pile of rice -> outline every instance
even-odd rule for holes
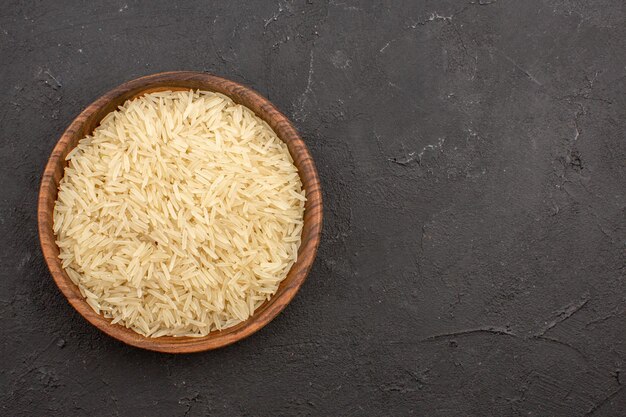
[[[286,146],[268,125],[247,108],[220,94],[202,91],[155,92],[130,101],[107,115],[91,136],[85,137],[67,157],[69,164],[61,181],[54,211],[54,228],[63,268],[96,312],[145,336],[201,336],[246,320],[261,304],[272,296],[296,260],[302,232],[305,194],[296,168]]]

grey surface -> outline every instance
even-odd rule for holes
[[[626,280],[625,275],[626,207],[626,5],[620,0],[354,2],[334,0],[327,2],[201,2],[197,1],[103,2],[3,1],[0,11],[0,180],[3,188],[0,200],[0,416],[78,416],[323,415],[528,416],[626,416]],[[248,84],[269,98],[293,120],[312,151],[323,182],[326,208],[324,234],[316,264],[298,296],[275,321],[247,340],[219,351],[183,356],[169,356],[126,347],[91,327],[72,310],[50,279],[38,246],[35,207],[41,171],[55,142],[74,116],[95,98],[124,81],[149,73],[179,69],[204,70]]]

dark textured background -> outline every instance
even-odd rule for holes
[[[3,1],[0,10],[0,237],[0,416],[272,416],[276,415],[353,416],[626,416],[626,216],[626,4],[621,0],[546,0],[330,2],[70,1]],[[298,127],[314,155],[323,183],[326,207],[324,235],[316,264],[298,296],[275,321],[249,339],[222,350],[184,356],[168,356],[127,347],[100,333],[77,315],[56,288],[47,271],[37,242],[36,203],[40,175],[53,145],[74,116],[100,94],[129,79],[155,72],[180,69],[204,70],[245,83],[271,99]]]

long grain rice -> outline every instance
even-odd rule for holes
[[[90,306],[98,313],[145,336],[200,336],[235,325],[251,316],[258,307],[272,296],[296,260],[302,232],[305,194],[296,168],[286,146],[268,125],[247,108],[220,94],[202,91],[167,91],[148,94],[125,103],[106,117],[90,136],[85,137],[67,157],[69,164],[61,181],[54,213],[54,227],[63,267]]]

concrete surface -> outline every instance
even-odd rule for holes
[[[148,1],[4,1],[0,10],[0,180],[3,188],[0,200],[0,416],[289,416],[626,416],[626,270],[625,266],[626,220],[626,4],[620,0],[339,1]],[[149,73],[181,69],[204,70],[240,81],[266,95],[295,122],[312,151],[323,181],[326,203],[324,237],[314,269],[295,301],[272,323],[253,337],[223,350],[186,356],[167,356],[127,347],[105,336],[76,315],[53,284],[41,256],[36,232],[36,201],[40,175],[53,145],[75,114],[101,94],[124,81]]]

